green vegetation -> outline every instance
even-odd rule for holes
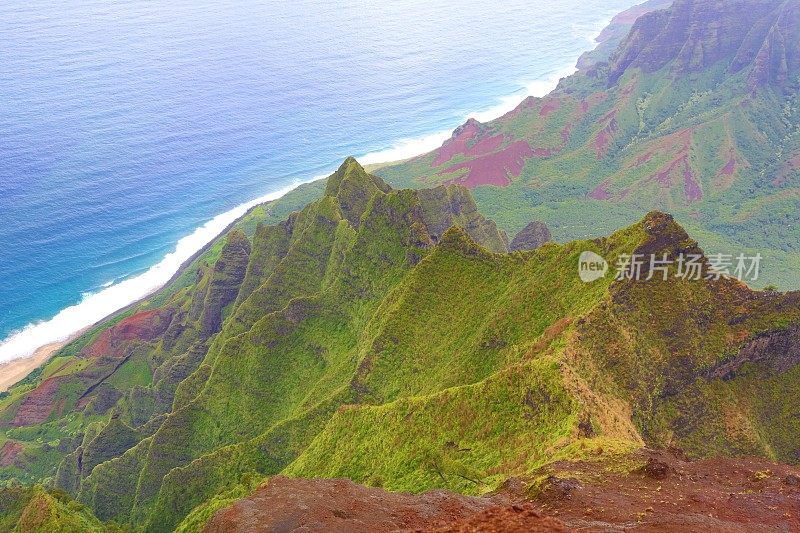
[[[189,262],[167,287],[86,332],[0,399],[0,531],[115,531],[119,525],[138,531],[199,531],[218,510],[251,493],[271,475],[348,477],[360,483],[413,493],[441,487],[468,494],[490,493],[512,476],[527,478],[533,496],[554,461],[598,461],[610,471],[632,471],[632,453],[643,446],[677,446],[693,457],[755,455],[795,463],[800,455],[796,436],[800,430],[799,374],[797,354],[785,347],[800,344],[800,292],[756,291],[733,279],[682,280],[672,266],[667,279],[614,280],[612,275],[584,284],[576,274],[580,253],[591,250],[614,265],[622,254],[703,254],[694,236],[711,250],[761,253],[786,265],[800,265],[796,248],[796,172],[771,182],[785,154],[797,152],[797,99],[778,85],[750,85],[752,69],[730,74],[727,60],[677,56],[665,64],[655,62],[634,34],[607,63],[596,62],[586,73],[566,80],[549,100],[528,99],[518,112],[483,127],[482,132],[523,139],[551,155],[532,158],[508,188],[480,187],[474,193],[453,184],[423,190],[394,189],[349,157],[329,179],[305,186],[281,200],[254,209]],[[534,219],[544,221],[565,244],[547,243],[534,250],[508,253],[508,237]],[[393,184],[420,184],[413,176],[429,176],[435,153],[379,170]],[[677,217],[649,211],[654,206],[676,211]],[[766,281],[788,280],[772,269]],[[497,217],[497,224],[480,214],[478,206]],[[768,144],[776,153],[756,153]]]
[[[543,99],[528,99],[513,113],[480,126],[480,136],[469,142],[504,135],[500,150],[517,141],[525,141],[534,150],[549,150],[550,154],[531,157],[508,187],[478,186],[474,191],[479,210],[513,236],[532,220],[545,222],[558,242],[600,237],[635,222],[653,209],[669,212],[697,238],[707,253],[763,254],[762,272],[755,286],[776,285],[784,290],[800,288],[800,216],[796,207],[800,196],[800,66],[789,59],[781,71],[780,54],[796,53],[800,37],[798,26],[783,27],[782,17],[792,19],[787,3],[773,10],[769,4],[738,0],[710,5],[679,4],[663,17],[643,17],[618,51],[604,60],[599,56],[582,72],[563,80],[557,90]],[[424,187],[462,178],[465,171],[449,172],[452,164],[473,160],[460,154],[444,164],[434,165],[439,151],[376,171],[392,185]],[[763,64],[757,53],[774,47],[771,34],[781,34],[792,50],[774,50],[773,63]],[[686,54],[693,50],[706,50],[689,61]],[[643,34],[653,35],[650,41],[639,41]]]
[[[60,491],[48,491],[39,486],[28,488],[14,486],[0,490],[0,530],[18,533],[48,533],[52,532],[75,533],[110,533],[121,532],[124,530],[113,524],[103,524],[84,506],[76,502]]]
[[[736,281],[612,282],[612,275],[587,285],[576,275],[579,254],[590,249],[614,264],[619,254],[699,252],[695,243],[669,216],[655,213],[608,238],[545,245],[532,252],[505,253],[507,237],[478,213],[469,192],[453,185],[430,191],[393,190],[349,158],[328,181],[324,196],[276,225],[259,224],[249,236],[239,225],[211,247],[217,259],[195,259],[193,282],[169,288],[71,345],[5,399],[0,412],[6,441],[17,451],[0,470],[4,477],[49,484],[72,493],[100,519],[150,531],[197,531],[217,510],[253,491],[268,475],[346,476],[362,483],[415,493],[439,486],[474,495],[493,490],[511,476],[532,476],[555,460],[593,459],[614,467],[643,443],[680,446],[693,455],[750,453],[791,461],[796,451],[792,436],[800,407],[792,400],[778,413],[751,399],[796,386],[794,372],[775,373],[784,364],[776,354],[736,360],[758,336],[790,335],[800,313],[798,295],[751,291]],[[707,414],[685,422],[686,409]],[[713,376],[733,364],[724,380]]]

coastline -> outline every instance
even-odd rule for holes
[[[65,341],[48,344],[41,347],[32,355],[28,357],[14,359],[6,362],[0,363],[0,392],[4,392],[27,376],[34,370],[45,363],[57,352],[72,340],[80,335],[78,332],[72,339]]]
[[[301,185],[326,178],[327,174],[304,180],[236,207],[215,217],[189,235],[178,241],[173,252],[142,274],[111,285],[87,297],[78,304],[63,309],[52,319],[27,326],[11,334],[0,343],[0,389],[7,388],[22,379],[88,328],[134,305],[162,288],[212,242],[255,206],[278,199]],[[560,79],[577,71],[577,59],[571,59],[569,65],[552,72],[547,77],[527,82],[514,94],[501,97],[482,111],[473,112],[468,115],[484,122],[498,117],[515,108],[521,101],[530,96],[544,96],[556,88]],[[452,129],[413,139],[401,139],[386,149],[371,152],[358,157],[361,162],[373,170],[425,153],[440,146],[452,133]],[[610,21],[606,18],[597,31],[593,44],[598,45],[598,39]]]

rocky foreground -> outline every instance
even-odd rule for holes
[[[521,532],[606,531],[712,531],[725,532],[800,531],[800,469],[771,463],[762,459],[718,459],[690,461],[679,451],[642,450],[616,466],[588,461],[555,463],[534,479],[513,479],[494,495],[486,497],[467,497],[440,490],[414,495],[393,493],[356,484],[348,480],[311,480],[274,477],[251,496],[217,512],[204,531],[211,533],[238,531],[310,531],[343,532],[410,531],[464,532],[483,531]]]

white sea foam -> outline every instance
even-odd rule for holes
[[[573,64],[553,72],[545,78],[528,82],[516,93],[503,97],[494,105],[484,110],[472,113],[464,117],[462,123],[471,118],[484,123],[500,117],[516,108],[528,96],[542,97],[553,91],[557,86],[560,79],[575,73],[577,69]],[[399,161],[429,152],[441,146],[452,134],[452,128],[418,138],[406,138],[398,141],[388,149],[368,153],[356,158],[363,164],[367,165],[386,162]]]
[[[471,118],[485,123],[498,118],[513,110],[524,100],[528,97],[544,97],[556,88],[560,80],[577,72],[577,67],[574,62],[560,69],[555,70],[542,78],[524,83],[521,89],[513,94],[502,97],[496,104],[484,110],[471,113],[463,119],[462,123]],[[368,153],[357,158],[361,163],[366,165],[403,160],[429,152],[441,146],[452,134],[452,128],[418,138],[407,138],[399,140],[389,148],[382,150]],[[610,24],[612,17],[608,17],[601,20],[588,32],[580,31],[586,38],[591,47],[597,44],[597,40],[605,28]]]
[[[387,149],[373,152],[357,157],[358,160],[361,164],[368,165],[379,163],[397,161],[405,159],[428,152],[440,146],[446,139],[450,137],[452,132],[448,130],[417,138],[411,138],[403,139],[397,142],[391,147]]]
[[[31,356],[40,347],[65,340],[128,305],[151,294],[165,285],[179,269],[182,264],[215,238],[227,227],[256,205],[279,198],[301,184],[321,179],[328,175],[322,175],[290,186],[243,204],[214,218],[177,243],[176,248],[161,261],[141,275],[117,283],[107,284],[98,292],[84,294],[80,303],[62,310],[52,319],[30,325],[8,336],[0,345],[0,362]],[[528,96],[543,97],[555,89],[560,79],[576,72],[575,64],[553,72],[545,78],[528,82],[514,94],[503,97],[493,106],[465,117],[464,122],[470,117],[484,123],[498,118],[517,107]],[[402,139],[387,149],[368,153],[357,158],[363,164],[370,164],[407,159],[436,149],[452,135],[451,129],[417,138]],[[593,44],[600,31],[609,23],[606,19],[600,29],[593,33],[590,40]]]
[[[0,362],[31,356],[38,348],[53,343],[64,341],[76,333],[98,322],[122,308],[154,292],[166,284],[179,269],[181,265],[216,237],[251,208],[259,204],[279,198],[303,182],[298,182],[287,187],[241,205],[215,217],[189,235],[179,240],[174,251],[165,256],[163,260],[142,274],[108,286],[97,292],[84,294],[80,303],[62,310],[56,316],[49,320],[29,325],[23,329],[13,333],[0,344]],[[308,183],[326,176],[318,176],[307,181]]]

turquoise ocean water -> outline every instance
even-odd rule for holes
[[[346,155],[362,156],[363,161],[391,160],[431,149],[470,115],[485,120],[501,114],[530,93],[541,93],[570,68],[608,20],[636,0],[503,1],[500,5],[477,0],[377,2],[355,1],[176,1],[114,0],[71,2],[6,0],[0,4],[0,361],[30,353],[35,347],[63,337],[139,297],[167,280],[177,266],[255,200],[273,197],[294,184],[332,171]]]

